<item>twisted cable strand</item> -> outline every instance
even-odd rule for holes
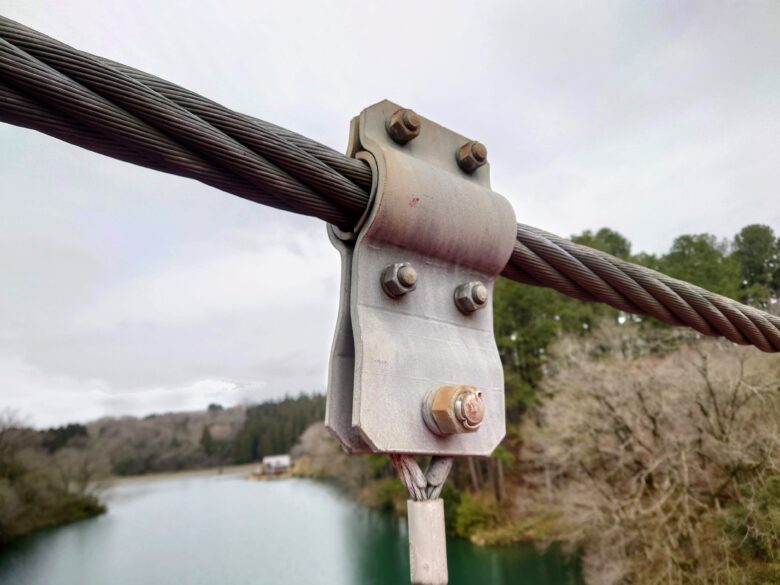
[[[86,91],[101,99],[112,114],[112,128],[119,132],[124,124],[131,128],[141,121],[174,144],[167,147],[175,151],[183,146],[253,185],[270,200],[278,200],[286,209],[332,221],[339,225],[351,225],[348,214],[326,198],[247,147],[208,123],[192,112],[180,106],[131,77],[102,61],[0,16],[0,34],[4,56],[3,72],[13,84],[29,89],[30,80],[39,81],[33,95],[42,96],[55,108],[61,106],[53,89],[62,94],[83,96]],[[71,100],[67,114],[89,125],[89,116]],[[41,83],[47,77],[60,79],[47,92]],[[168,163],[175,168],[176,162],[168,156]]]
[[[298,178],[308,186],[353,214],[361,214],[368,202],[367,192],[331,168],[311,153],[269,129],[267,124],[232,111],[210,100],[154,76],[114,62],[103,60],[104,62],[156,91],[181,107],[195,114],[205,121],[268,159],[289,174]],[[370,168],[360,163],[370,173]]]
[[[3,106],[0,110],[0,119],[8,123],[23,127],[34,129],[44,128],[45,133],[59,139],[91,150],[107,156],[156,170],[165,170],[154,157],[145,156],[81,124],[36,102],[14,88],[0,82],[0,102]]]
[[[415,501],[433,500],[439,497],[443,489],[446,480],[452,468],[454,461],[453,457],[440,456],[432,458],[424,474],[413,455],[397,453],[390,453],[389,458],[396,471],[410,498]]]
[[[561,284],[553,282],[549,274],[540,269],[540,258],[549,260],[556,270],[580,285],[593,299],[631,313],[651,316],[671,325],[686,325],[707,336],[723,336],[737,344],[752,344],[763,351],[772,352],[780,351],[780,318],[655,271],[572,242],[527,225],[519,224],[518,229],[518,241],[530,244],[525,250],[516,248],[505,275],[516,278],[521,270],[544,285],[563,292]],[[569,295],[584,300],[579,290],[569,290]],[[536,254],[539,258],[528,257]]]
[[[82,127],[90,128],[93,135],[102,135],[108,140],[122,145],[125,152],[133,152],[141,160],[148,160],[153,168],[193,178],[208,184],[249,198],[257,202],[286,210],[291,210],[289,205],[271,192],[260,189],[239,177],[223,172],[207,161],[186,149],[162,133],[96,94],[15,47],[0,37],[0,75],[7,85],[16,90],[18,97],[31,94],[36,96],[35,101],[30,100],[31,109],[40,109],[36,102],[51,111],[55,111]],[[4,101],[0,106],[0,116],[5,116],[6,105]],[[19,100],[15,104],[18,113]],[[91,143],[82,146],[91,148]]]

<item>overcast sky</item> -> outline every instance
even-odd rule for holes
[[[233,108],[292,129],[343,151],[350,117],[386,97],[488,145],[494,189],[511,198],[519,220],[567,236],[589,228],[612,227],[629,237],[636,251],[664,252],[678,234],[708,232],[727,238],[749,223],[767,223],[780,232],[780,2],[519,2],[321,2],[169,2],[157,0],[0,0],[0,13],[72,45],[159,75]],[[264,208],[196,183],[110,160],[31,131],[0,124],[0,405],[17,409],[38,427],[104,416],[204,408],[210,401],[229,405],[305,391],[323,391],[337,303],[339,263],[320,221]]]

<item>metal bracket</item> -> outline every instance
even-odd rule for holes
[[[342,258],[341,298],[330,363],[326,423],[348,452],[386,452],[445,455],[489,455],[505,435],[504,389],[503,372],[494,337],[492,317],[492,284],[510,258],[516,236],[516,220],[510,203],[490,189],[488,164],[465,172],[457,154],[468,139],[419,116],[419,136],[402,144],[389,137],[387,123],[401,108],[386,100],[364,110],[351,124],[349,155],[366,160],[375,172],[370,209],[351,234],[329,225],[329,236]],[[438,433],[425,409],[430,407],[432,391],[445,386],[471,387],[485,412],[481,425],[470,425],[452,434]],[[403,265],[414,267],[417,288],[407,272],[406,295],[403,282],[382,287],[383,270],[396,274]],[[470,307],[468,297],[477,282],[486,287],[473,293],[479,308]]]

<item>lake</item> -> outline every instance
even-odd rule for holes
[[[257,482],[248,481],[239,475],[188,477],[128,483],[111,488],[106,497],[110,509],[106,515],[33,535],[0,550],[0,585],[396,585],[410,582],[405,519],[367,509],[345,498],[338,489],[318,482],[297,479]],[[578,566],[553,550],[540,555],[530,546],[480,548],[460,539],[448,540],[450,585],[582,585]]]

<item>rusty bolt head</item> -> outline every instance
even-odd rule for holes
[[[467,173],[471,173],[488,162],[487,161],[487,149],[483,144],[477,141],[470,141],[461,146],[457,153],[457,160],[460,167]]]
[[[481,281],[472,281],[458,286],[455,291],[454,296],[455,303],[459,310],[465,314],[472,313],[486,306],[488,299],[488,289]]]
[[[423,407],[423,418],[430,430],[439,435],[446,435],[476,431],[483,421],[485,410],[481,392],[473,386],[465,385],[453,385],[435,388],[428,396]]]
[[[410,292],[416,288],[417,276],[416,270],[408,263],[396,263],[388,266],[381,272],[381,284],[385,293],[392,298],[396,298]]]
[[[398,109],[387,121],[386,127],[388,133],[395,142],[399,144],[405,144],[419,135],[421,130],[421,121],[418,115],[410,109]]]

